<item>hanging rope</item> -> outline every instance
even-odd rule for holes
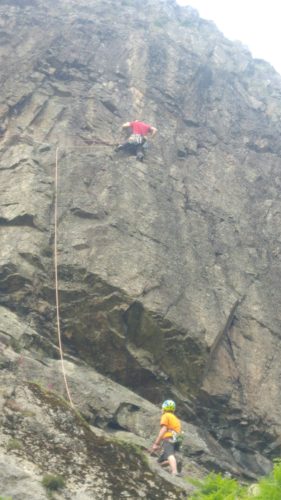
[[[59,295],[58,288],[58,264],[57,241],[57,233],[58,211],[58,153],[59,149],[57,146],[55,156],[55,191],[54,214],[54,257],[55,279],[55,285],[56,307],[57,330],[60,355],[62,371],[66,392],[71,406],[74,407],[69,388],[67,380],[65,368],[64,363],[64,358],[61,338],[60,319]]]
[[[57,323],[58,346],[60,353],[61,366],[64,383],[68,399],[70,404],[73,409],[75,404],[73,403],[69,387],[67,380],[65,367],[64,364],[64,358],[62,342],[61,338],[60,317],[60,305],[59,301],[58,280],[58,256],[57,245],[58,237],[57,239],[58,213],[58,172],[59,168],[58,163],[58,159],[59,147],[56,147],[55,156],[55,188],[54,211],[54,262],[55,284],[56,317]],[[99,144],[109,146],[114,146],[114,144],[108,142],[98,138],[94,138],[96,139],[85,140],[88,145],[92,144],[94,145]],[[45,144],[51,146],[51,143],[43,143],[32,139],[32,143]],[[85,145],[75,146],[75,148],[85,148],[90,147]],[[0,134],[0,138],[5,136]]]

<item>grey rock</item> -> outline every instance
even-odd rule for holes
[[[42,500],[46,500],[46,491],[40,483],[40,477],[36,473],[35,467],[26,468],[26,464],[19,464],[19,461],[13,457],[5,455],[0,451],[0,474],[1,494],[14,499],[12,500],[27,500],[31,498]]]
[[[57,375],[58,357],[54,273],[54,201],[57,194],[58,219],[57,248],[61,329],[67,369],[76,403],[90,423],[108,432],[115,426],[144,439],[149,438],[138,417],[156,418],[155,405],[167,397],[174,397],[191,441],[184,452],[202,465],[252,477],[268,472],[272,458],[280,455],[280,258],[280,100],[281,78],[266,62],[253,59],[247,49],[224,38],[212,23],[201,19],[194,9],[178,7],[174,1],[147,0],[130,4],[118,0],[118,21],[112,5],[103,0],[50,2],[18,0],[1,5],[3,40],[1,47],[1,87],[0,110],[1,123],[0,278],[0,314],[1,367],[6,388],[0,399],[16,409],[17,399],[24,400],[24,387],[14,399],[20,379],[40,380],[63,394],[63,385]],[[141,117],[159,128],[158,136],[149,144],[143,164],[113,151],[120,138],[121,122]],[[39,438],[41,417],[25,425],[36,443],[33,459],[41,470],[45,462]],[[6,426],[19,428],[20,413],[7,407]],[[60,411],[55,416],[65,430],[64,439],[69,447],[69,416]],[[59,445],[61,438],[49,420],[51,438]],[[104,496],[103,486],[111,496],[106,478],[95,494]],[[47,458],[55,469],[56,455],[52,451]],[[58,189],[55,194],[55,165],[58,169]],[[31,408],[35,405],[29,392]]]

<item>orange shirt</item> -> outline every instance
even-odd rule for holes
[[[164,412],[161,418],[160,425],[161,426],[166,426],[168,430],[167,431],[164,435],[163,438],[164,439],[172,437],[172,431],[174,431],[178,433],[181,432],[181,425],[180,421],[173,413],[169,412]]]

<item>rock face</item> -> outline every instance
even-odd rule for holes
[[[151,471],[140,447],[134,447],[127,442],[107,437],[91,427],[60,398],[33,382],[23,383],[11,376],[0,381],[14,388],[13,392],[6,391],[1,400],[1,435],[2,447],[9,452],[8,462],[1,457],[1,488],[14,499],[45,498],[47,493],[41,483],[42,469],[61,475],[67,479],[66,487],[59,497],[84,500],[109,498],[161,498],[161,490],[165,489],[170,499],[185,498],[183,491],[187,488],[177,478],[172,485]],[[22,375],[40,373],[38,363],[27,358],[15,359],[16,373]],[[48,370],[43,369],[44,376],[48,378]]]
[[[196,445],[186,445],[185,455],[196,456],[201,465],[253,476],[269,471],[271,458],[280,455],[281,432],[279,415],[280,397],[280,254],[280,154],[281,78],[265,61],[253,60],[246,48],[225,39],[212,23],[200,19],[194,10],[177,6],[172,0],[79,1],[3,0],[0,5],[1,98],[0,105],[1,128],[0,273],[2,368],[13,386],[10,350],[22,351],[24,356],[52,367],[58,357],[53,253],[54,245],[54,207],[57,199],[57,248],[61,326],[64,350],[75,367],[69,373],[82,371],[86,380],[94,370],[116,383],[116,392],[131,389],[129,399],[141,397],[158,405],[165,396],[176,399],[180,416],[196,429]],[[115,151],[113,146],[121,140],[120,127],[124,121],[140,118],[159,128],[158,135],[150,142],[144,164]],[[93,425],[106,428],[113,417],[105,417],[103,397],[95,388],[101,405],[86,408],[86,395],[74,386],[84,386],[75,375],[73,384],[75,403]],[[126,423],[130,416],[125,410],[112,426],[138,435],[140,431]],[[49,375],[48,384],[55,385],[60,374],[59,367]],[[36,407],[40,398],[23,386]],[[111,486],[104,482],[107,494],[112,496]],[[55,190],[55,165],[58,173],[58,186]],[[27,372],[25,384],[31,383]]]

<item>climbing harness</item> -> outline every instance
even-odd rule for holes
[[[144,144],[146,141],[146,140],[142,135],[138,134],[131,134],[127,141],[129,144],[138,145]]]

